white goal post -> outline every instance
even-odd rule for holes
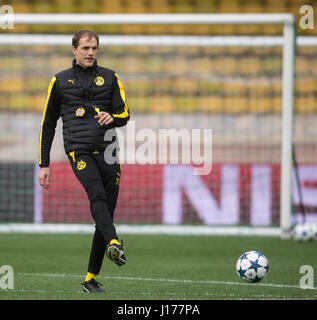
[[[260,36],[255,37],[245,36],[223,36],[219,37],[203,36],[100,36],[101,44],[114,45],[163,45],[177,45],[182,46],[199,44],[205,46],[232,46],[236,45],[255,46],[282,46],[283,50],[282,95],[282,130],[281,137],[282,141],[281,158],[280,226],[282,237],[288,237],[291,229],[291,191],[293,124],[294,70],[294,52],[295,42],[294,19],[293,14],[14,14],[13,23],[17,25],[122,25],[221,25],[229,24],[242,25],[283,25],[283,35],[278,37]],[[68,35],[33,35],[1,34],[0,39],[0,44],[30,44],[63,45],[71,43]]]

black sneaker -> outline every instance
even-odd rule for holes
[[[86,281],[83,284],[82,282],[83,287],[83,291],[86,292],[91,292],[95,293],[100,292],[105,292],[105,290],[101,288],[100,289],[100,284],[101,286],[103,285],[99,283],[94,279],[90,279],[92,280]]]
[[[113,243],[114,244],[109,244],[106,249],[106,254],[109,259],[119,266],[121,266],[125,264],[126,262],[126,258],[124,254],[123,247],[122,245]]]

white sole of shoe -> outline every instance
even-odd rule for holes
[[[109,258],[111,260],[116,264],[119,266],[124,265],[126,261],[120,257],[125,254],[124,253],[124,252],[115,246],[109,246],[109,248],[107,250],[107,255]]]

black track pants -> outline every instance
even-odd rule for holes
[[[111,240],[117,237],[115,226],[113,224],[114,211],[116,207],[119,189],[120,177],[121,173],[119,161],[113,164],[107,164],[104,159],[104,152],[100,151],[91,152],[78,150],[70,153],[68,156],[73,170],[77,178],[83,186],[88,196],[90,203],[90,207],[91,213],[96,225],[92,245],[88,268],[88,272],[98,274],[101,268],[107,243]]]

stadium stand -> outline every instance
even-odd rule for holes
[[[274,13],[293,13],[297,19],[300,16],[299,11],[300,6],[305,4],[313,6],[314,0],[216,0],[90,0],[89,2],[82,0],[56,0],[43,2],[39,0],[12,0],[9,4],[13,6],[15,13]],[[174,26],[171,32],[189,34],[189,33],[210,34],[215,33],[234,34],[256,34],[260,31],[259,27],[239,26],[224,28],[218,28],[202,26],[195,28],[183,26]],[[142,33],[162,33],[166,32],[166,27],[162,26],[156,26],[146,27],[146,31],[142,26],[123,28],[119,26],[108,28],[102,27],[95,31],[106,33],[127,33],[134,34],[138,31]],[[50,26],[45,29],[47,33],[68,33],[73,31],[72,26],[64,26],[60,28]],[[11,32],[28,32],[26,33],[36,32],[35,26],[16,26]],[[279,33],[279,28],[269,27],[261,28],[261,33],[268,34],[274,34]],[[299,33],[303,32],[307,35],[317,35],[316,28],[312,30],[298,30]]]
[[[124,51],[119,52],[120,58],[120,67],[111,52],[112,48],[107,49],[100,61],[116,70],[125,70],[125,85],[128,89],[130,102],[134,112],[188,112],[201,111],[211,113],[217,112],[237,114],[250,111],[253,96],[257,103],[256,112],[280,112],[281,89],[273,80],[281,70],[281,50],[279,49],[262,59],[259,49],[243,49],[239,48],[229,49],[205,48],[179,49],[177,53],[172,51],[159,54],[151,53],[148,47],[145,55],[136,54],[132,61],[131,54],[126,55]],[[290,12],[299,18],[299,7],[303,4],[314,4],[309,0],[229,0],[225,1],[213,0],[98,0],[57,0],[46,2],[35,0],[14,0],[10,2],[16,13],[210,13]],[[0,77],[1,109],[34,111],[42,112],[47,84],[48,75],[69,65],[69,53],[58,55],[51,55],[48,48],[43,46],[33,48],[32,63],[38,65],[38,75],[31,74],[25,66],[25,58],[20,47],[0,48],[0,55],[8,57],[8,50],[12,52],[12,58],[1,59],[0,66],[6,71]],[[281,34],[281,27],[267,26],[194,26],[139,26],[95,26],[94,29],[101,34],[189,34],[210,35],[214,34],[233,35]],[[297,112],[306,113],[317,112],[317,82],[316,71],[317,57],[310,47],[298,49],[296,69],[297,73],[295,108]],[[241,83],[224,81],[212,88],[199,80],[198,73],[207,69],[210,74],[220,79],[234,76],[242,81],[253,77],[258,79],[261,73],[272,80],[259,86],[255,84],[250,87],[239,90]],[[36,26],[18,25],[12,30],[0,30],[0,32],[21,33],[34,33],[73,34],[75,26]],[[136,70],[140,73],[160,73],[166,75],[160,79],[155,78],[151,83],[141,78],[129,80],[129,75],[135,74]],[[305,31],[305,35],[316,35],[317,28]],[[230,94],[233,85],[240,94],[234,97]],[[44,51],[46,55],[45,66],[41,57]],[[180,78],[179,74],[186,75],[192,74],[192,77]],[[179,94],[173,96],[173,88],[177,88]],[[226,70],[219,70],[219,66],[226,66]],[[201,50],[203,50],[205,59],[201,59]],[[191,93],[191,99],[186,99],[187,93]],[[151,110],[148,110],[149,100],[151,98]],[[165,55],[170,55],[166,61],[162,60]],[[180,95],[178,90],[183,90],[184,94]],[[267,91],[271,94],[263,94],[263,90]],[[175,55],[175,59],[171,59],[171,55]],[[304,32],[299,29],[299,34]],[[136,48],[130,50],[141,50]],[[182,59],[177,58],[181,55]]]

